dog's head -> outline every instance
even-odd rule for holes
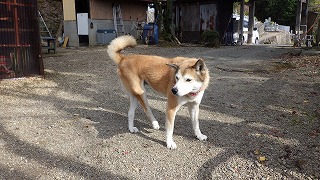
[[[201,59],[196,60],[198,61],[191,60],[193,61],[185,61],[181,63],[177,64],[168,64],[168,65],[176,70],[175,77],[175,84],[171,90],[174,95],[179,96],[183,96],[187,95],[192,96],[197,96],[199,92],[205,90],[208,85],[209,81],[209,72],[203,60]]]

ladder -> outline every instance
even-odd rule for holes
[[[38,12],[39,16],[39,20],[40,36],[43,37],[52,37],[52,36],[42,16],[39,10]]]
[[[118,37],[125,34],[123,22],[120,6],[119,4],[113,4],[113,14],[114,22],[114,26],[117,36]]]
[[[56,48],[56,40],[52,35],[49,30],[40,12],[41,11],[38,11],[39,17],[38,17],[40,33],[41,43],[42,49],[44,49],[48,50],[48,54],[51,50],[53,50],[55,54]]]

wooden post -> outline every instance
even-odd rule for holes
[[[294,41],[294,46],[299,46],[301,45],[299,41],[300,41],[300,29],[301,19],[302,3],[303,0],[298,0],[297,3],[296,19],[295,30],[295,36],[296,34]]]
[[[14,54],[15,62],[14,70],[17,74],[17,72],[21,73],[21,68],[20,70],[21,65],[21,61],[20,56],[21,58],[21,52],[20,39],[19,25],[20,25],[18,14],[18,6],[16,6],[17,4],[17,0],[14,0],[13,4],[15,5],[14,8],[14,22],[15,40],[15,56]]]
[[[243,24],[244,18],[244,0],[241,0],[240,3],[241,3],[240,6],[240,19],[239,26],[240,30],[239,35],[238,44],[241,45],[243,44],[243,30],[244,22]]]
[[[308,13],[308,4],[309,0],[302,0],[301,9],[301,16],[300,27],[300,31],[302,31],[302,38],[300,34],[300,39],[304,39],[305,41],[308,29],[307,25]],[[305,42],[304,40],[303,43]]]
[[[254,21],[255,4],[255,1],[252,1],[249,5],[249,17],[248,32],[248,37],[247,42],[248,44],[255,43],[255,40],[252,39],[253,35]]]
[[[316,39],[316,44],[319,48],[320,38],[320,18],[318,22],[318,27]]]

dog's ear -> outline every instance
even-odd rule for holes
[[[207,67],[206,66],[204,62],[204,60],[200,59],[194,64],[196,65],[192,66],[197,70],[195,71],[201,71],[199,72],[205,71]]]
[[[174,64],[165,64],[168,65],[170,67],[174,68],[177,72],[179,68],[179,66],[175,64]]]

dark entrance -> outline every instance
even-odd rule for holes
[[[89,0],[76,0],[75,2],[76,14],[81,13],[88,13],[88,18],[90,18],[90,9]],[[83,34],[79,35],[79,45],[82,46],[88,46],[89,44],[89,35],[81,35]],[[78,22],[78,19],[77,20]]]

